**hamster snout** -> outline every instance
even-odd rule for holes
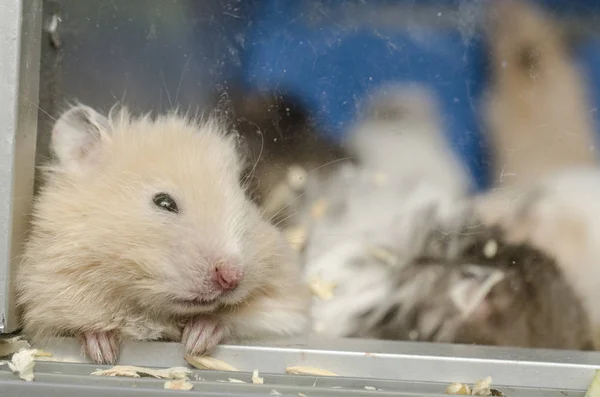
[[[220,301],[226,298],[231,298],[231,294],[235,291],[243,280],[244,272],[240,266],[236,265],[236,261],[230,259],[216,262],[216,265],[212,265],[207,276],[200,275],[198,279],[193,278],[190,283],[189,292],[185,293],[180,297],[174,299],[175,303],[181,304],[183,307],[181,311],[194,313],[194,308],[201,312],[216,308]]]
[[[225,264],[215,266],[212,272],[212,276],[211,278],[222,291],[229,291],[235,289],[240,283],[243,277],[243,271],[239,269],[234,268],[236,267],[228,266],[226,262]]]

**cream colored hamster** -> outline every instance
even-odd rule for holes
[[[45,168],[46,180],[35,205],[32,230],[16,281],[24,333],[36,343],[58,335],[79,337],[85,351],[94,362],[111,363],[117,361],[120,340],[182,340],[188,353],[207,354],[220,342],[267,336],[290,335],[302,332],[308,324],[309,296],[301,280],[294,253],[280,233],[262,218],[257,207],[249,201],[239,181],[242,165],[235,136],[226,134],[219,122],[210,118],[197,122],[174,115],[133,118],[125,109],[112,111],[107,119],[89,107],[79,105],[70,109],[58,119],[52,133],[52,145],[57,160]]]
[[[491,3],[487,25],[487,37],[491,53],[491,87],[486,95],[484,116],[494,157],[492,175],[494,187],[526,186],[539,178],[572,166],[589,166],[597,163],[594,128],[591,110],[593,106],[588,97],[586,78],[573,59],[560,24],[542,8],[528,1],[506,0]]]

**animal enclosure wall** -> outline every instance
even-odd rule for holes
[[[158,111],[177,107],[194,112],[212,108],[226,92],[259,90],[284,92],[299,98],[324,135],[337,139],[344,136],[373,92],[391,82],[424,84],[434,90],[440,101],[445,133],[474,176],[479,188],[490,186],[488,145],[481,120],[481,98],[489,83],[490,48],[482,32],[482,15],[490,2],[483,0],[418,1],[410,0],[334,1],[300,2],[211,0],[200,3],[191,1],[98,1],[92,6],[73,0],[45,1],[45,23],[56,22],[56,31],[43,40],[42,92],[41,103],[46,114],[40,114],[40,157],[46,157],[48,130],[51,120],[70,101],[77,100],[104,111],[121,100],[137,111]],[[575,61],[586,75],[591,101],[589,112],[597,123],[596,105],[599,101],[598,5],[590,0],[570,2],[539,0],[534,2],[565,25]]]
[[[11,282],[27,229],[34,185],[35,149],[37,133],[37,106],[39,83],[39,69],[41,42],[42,11],[42,1],[0,1],[0,72],[0,135],[0,193],[2,203],[0,217],[0,333],[12,331],[17,325],[14,303],[14,290]]]

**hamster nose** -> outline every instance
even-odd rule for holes
[[[227,266],[218,266],[214,268],[212,278],[215,283],[224,291],[228,291],[232,290],[238,286],[242,279],[243,275],[241,271]]]

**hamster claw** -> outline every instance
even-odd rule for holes
[[[185,345],[186,353],[192,355],[201,355],[210,354],[226,335],[226,330],[222,323],[216,318],[208,316],[197,316],[189,321],[184,328],[182,336],[182,343]]]
[[[114,331],[108,331],[104,332],[87,332],[83,333],[80,339],[84,353],[96,364],[114,364],[117,359],[119,351],[119,343],[117,335]]]

